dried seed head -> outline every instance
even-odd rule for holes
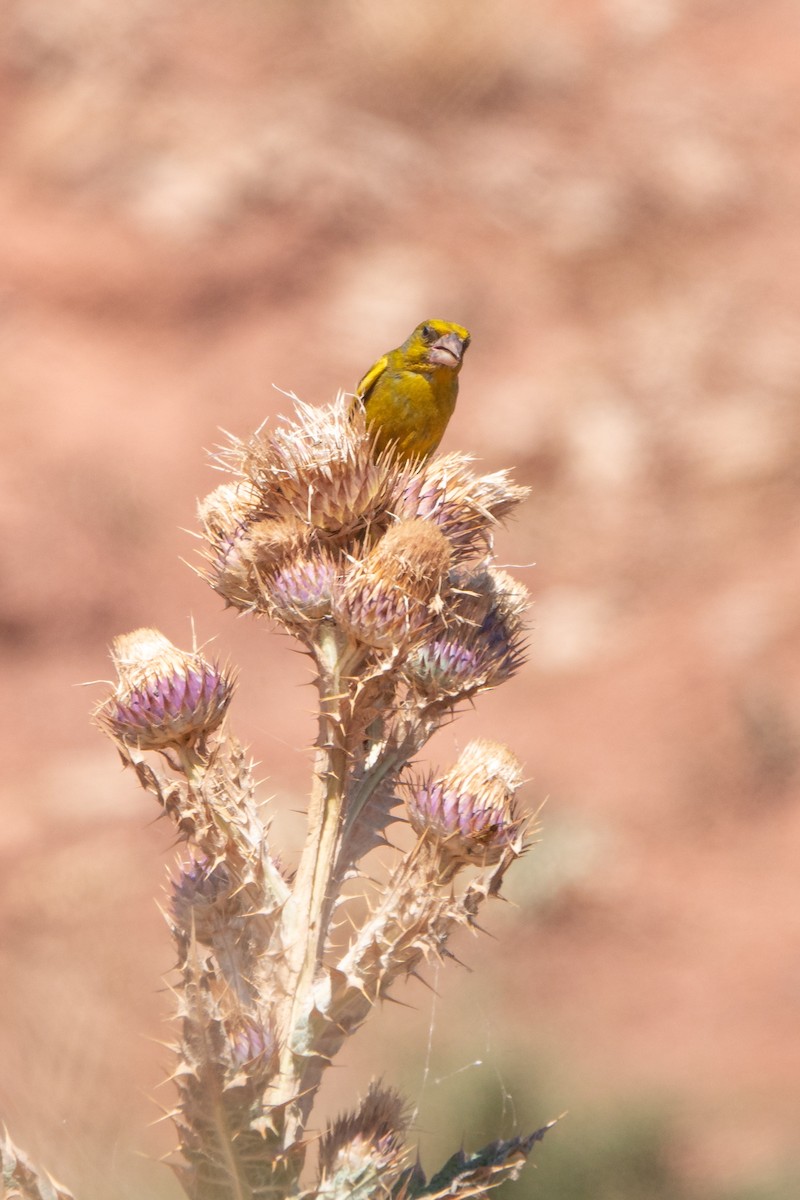
[[[261,519],[250,525],[248,531],[248,557],[253,567],[260,577],[266,576],[305,549],[309,542],[308,530],[300,521],[293,517],[274,519]]]
[[[489,544],[491,527],[508,514],[528,493],[529,489],[511,483],[506,470],[478,478],[469,468],[470,458],[456,453],[432,459],[399,481],[400,485],[390,503],[393,512],[400,518],[424,517],[438,525],[451,542],[455,555],[462,558],[469,557]]]
[[[350,1196],[358,1184],[363,1185],[371,1179],[379,1179],[399,1166],[403,1156],[403,1145],[410,1118],[408,1108],[402,1096],[396,1091],[373,1082],[358,1110],[338,1118],[328,1129],[321,1140],[319,1155],[321,1181],[318,1195]]]
[[[297,421],[242,443],[236,443],[223,456],[257,491],[259,512],[274,517],[292,515],[338,543],[386,517],[387,501],[404,473],[388,454],[374,458],[362,415],[350,415],[348,402],[341,395],[333,405],[316,408],[297,401]]]
[[[233,680],[230,673],[204,659],[200,654],[181,651],[156,629],[141,629],[114,639],[111,653],[119,678],[116,690],[96,709],[96,718],[109,735],[127,745],[149,750],[190,744],[214,731],[222,722],[233,694]]]
[[[410,823],[417,833],[434,839],[443,857],[450,863],[479,862],[484,865],[496,863],[505,851],[518,847],[521,821],[515,807],[515,795],[522,781],[521,764],[506,746],[483,739],[476,739],[467,745],[454,766],[440,779],[431,779],[412,788],[407,799],[407,811]]]
[[[475,572],[454,572],[451,578],[452,595],[448,605],[446,627],[429,641],[415,648],[405,666],[405,675],[412,687],[427,699],[447,698],[457,700],[498,684],[515,672],[524,660],[524,616],[528,603],[527,588],[505,572],[491,567]]]
[[[401,646],[424,631],[438,611],[436,603],[446,584],[451,554],[449,542],[436,526],[422,519],[400,521],[386,532],[364,558],[352,566],[335,601],[334,612],[340,623],[364,643],[381,648]]]

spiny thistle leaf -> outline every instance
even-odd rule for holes
[[[14,1145],[4,1127],[0,1133],[0,1199],[5,1200],[73,1200],[72,1193],[57,1183],[48,1174],[38,1171]]]
[[[423,1184],[412,1184],[404,1194],[410,1200],[426,1197],[430,1200],[442,1200],[446,1197],[481,1197],[488,1191],[509,1180],[516,1179],[535,1144],[541,1141],[555,1122],[551,1122],[527,1136],[495,1141],[472,1155],[468,1155],[462,1150],[456,1152],[430,1180]]]

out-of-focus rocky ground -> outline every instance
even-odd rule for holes
[[[456,1069],[479,1058],[541,1072],[541,1112],[516,1114],[524,1127],[560,1112],[654,1103],[674,1114],[679,1171],[704,1194],[796,1166],[800,1115],[800,606],[800,72],[800,11],[792,0],[493,0],[493,4],[212,0],[6,0],[0,52],[0,575],[2,821],[0,837],[0,1110],[15,1138],[86,1195],[117,1196],[162,1188],[162,1171],[137,1159],[172,1144],[147,1095],[166,1069],[168,940],[156,906],[172,839],[86,718],[98,691],[74,685],[108,676],[106,645],[116,632],[155,623],[177,642],[211,638],[243,667],[235,720],[276,796],[277,835],[296,847],[312,729],[307,667],[286,640],[234,618],[188,569],[195,498],[215,485],[204,449],[292,408],[280,388],[323,403],[429,314],[460,321],[474,332],[457,410],[443,448],[473,451],[489,471],[509,464],[534,493],[497,548],[535,593],[533,649],[524,672],[439,736],[431,755],[445,763],[473,732],[506,739],[528,763],[530,804],[544,800],[542,844],[528,857],[488,939],[458,947],[474,975],[452,966],[438,979],[431,1048]],[[334,1076],[343,1103],[373,1074],[390,1073],[403,1028],[421,1056],[431,1022],[431,994],[408,988],[417,1015],[387,1008]],[[442,1117],[429,1087],[428,1128]]]

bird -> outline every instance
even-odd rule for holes
[[[382,356],[366,373],[357,386],[351,407],[351,415],[360,405],[365,413],[367,429],[372,435],[375,455],[389,450],[402,462],[426,460],[437,448],[455,408],[459,384],[458,375],[472,335],[461,325],[437,319],[428,319],[417,326],[402,345]]]

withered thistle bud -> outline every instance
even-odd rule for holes
[[[335,601],[334,613],[340,623],[364,643],[381,648],[397,647],[418,636],[429,624],[438,611],[437,603],[447,580],[451,554],[449,542],[436,526],[422,519],[398,522],[386,532],[364,558],[352,566]]]
[[[144,628],[113,640],[111,655],[119,677],[116,689],[96,710],[96,719],[112,737],[126,744],[145,750],[155,750],[190,744],[214,731],[222,722],[233,694],[233,680],[230,673],[204,659],[200,654],[181,651],[157,630]]]
[[[319,1153],[320,1181],[318,1195],[338,1198],[360,1194],[359,1187],[364,1188],[364,1195],[376,1194],[367,1188],[370,1182],[379,1180],[399,1167],[403,1157],[403,1142],[410,1118],[408,1108],[402,1096],[394,1090],[373,1082],[359,1109],[337,1119],[323,1135]]]
[[[469,468],[470,459],[466,456],[455,453],[428,460],[419,470],[400,480],[398,490],[391,503],[393,512],[400,518],[422,517],[438,525],[448,538],[457,557],[468,557],[490,543],[490,529],[528,495],[529,489],[511,483],[506,470],[478,477]]]
[[[197,512],[207,536],[212,541],[222,540],[230,536],[237,529],[243,525],[248,524],[258,507],[258,493],[248,480],[221,484],[198,503]]]
[[[450,862],[490,864],[496,863],[507,849],[518,847],[521,821],[516,811],[514,797],[522,781],[521,764],[506,746],[483,739],[475,739],[467,745],[454,766],[439,779],[431,779],[411,789],[406,801],[408,818],[416,833],[433,839],[444,858]]]
[[[223,596],[229,604],[242,609],[253,609],[258,601],[250,562],[245,552],[248,543],[247,532],[256,498],[254,490],[248,483],[226,483],[218,487],[198,503],[198,516],[204,528],[207,544],[204,555],[207,565],[202,573],[213,589]]]

